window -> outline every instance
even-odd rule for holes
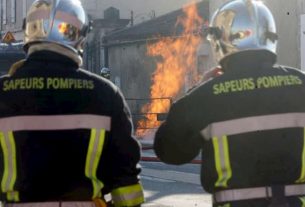
[[[6,16],[7,5],[6,7],[7,0],[1,0],[1,10],[2,16],[1,17],[2,23],[3,25],[7,24],[7,14]]]
[[[11,19],[11,23],[15,23],[16,21],[16,0],[11,0],[11,11],[10,9],[11,15],[10,14]]]

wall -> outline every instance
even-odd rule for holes
[[[123,93],[130,98],[149,98],[149,94],[146,93],[149,92],[151,83],[151,75],[154,70],[155,66],[153,59],[146,56],[146,46],[145,42],[138,42],[140,43],[122,45],[118,46],[114,46],[109,48],[109,67],[111,71],[111,80],[121,86]],[[119,77],[120,83],[117,82]]]
[[[109,67],[111,71],[111,81],[120,87],[122,92],[126,98],[129,107],[133,115],[133,122],[136,123],[144,117],[141,114],[141,110],[145,104],[150,103],[149,96],[150,98],[151,77],[155,69],[155,64],[154,59],[146,56],[146,42],[137,42],[139,43],[127,44],[123,45],[113,46],[109,48]]]
[[[111,79],[114,83],[120,87],[124,95],[128,98],[146,99],[150,98],[150,88],[152,84],[152,75],[156,68],[157,61],[158,61],[157,57],[151,57],[146,54],[146,50],[147,42],[140,41],[127,44],[122,44],[115,46],[109,46],[109,67],[111,71]],[[199,73],[201,74],[212,67],[207,61],[209,54],[209,45],[206,43],[204,43],[198,47],[197,56],[197,68]],[[181,93],[183,94],[193,86],[186,84],[182,89]],[[162,98],[160,97],[154,97],[157,98]]]
[[[273,14],[277,25],[277,29],[279,37],[278,48],[278,60],[280,64],[287,65],[300,68],[300,43],[299,38],[300,40],[300,16],[301,12],[299,4],[302,0],[291,0],[287,1],[283,0],[270,0],[265,4],[269,7]]]

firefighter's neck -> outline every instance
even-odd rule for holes
[[[252,70],[253,69],[258,70],[256,69],[270,67],[275,64],[276,60],[276,55],[266,50],[246,50],[248,51],[244,51],[232,54],[224,58],[220,61],[220,63],[224,71],[228,70],[240,70],[241,68],[246,69]]]
[[[48,43],[42,43],[40,44],[35,44],[31,46],[30,47],[28,51],[28,55],[29,55],[35,52],[40,51],[46,51],[44,50],[55,52],[59,54],[63,55],[71,59],[72,60],[80,66],[82,65],[82,58],[77,54],[69,49],[56,44]]]

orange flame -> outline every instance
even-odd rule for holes
[[[156,65],[156,69],[152,77],[152,84],[150,92],[150,96],[153,100],[142,108],[142,113],[147,113],[144,119],[139,121],[136,133],[138,137],[143,137],[149,133],[150,129],[157,128],[160,124],[155,113],[167,113],[170,107],[171,103],[168,98],[175,99],[184,92],[182,89],[187,86],[192,87],[200,78],[197,73],[197,58],[196,56],[198,47],[203,38],[193,33],[203,26],[203,20],[199,15],[195,3],[183,8],[184,16],[177,19],[176,26],[182,25],[183,29],[181,36],[175,37],[167,37],[161,38],[158,42],[147,45],[147,55],[155,57],[160,57],[160,61]],[[162,99],[156,99],[154,98],[161,98]]]

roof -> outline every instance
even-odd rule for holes
[[[177,18],[183,16],[184,14],[182,9],[180,9],[169,13],[153,19],[136,25],[131,27],[125,28],[121,30],[110,33],[103,38],[107,41],[107,44],[117,44],[134,41],[145,40],[159,36],[172,36],[174,35],[179,36],[183,30],[182,26],[176,26]],[[196,2],[199,15],[205,20],[209,20],[209,1],[203,0],[197,3]]]
[[[93,21],[93,27],[96,28],[109,28],[111,29],[116,28],[120,28],[124,27],[129,24],[130,20],[131,19],[111,19],[113,20],[105,19],[97,19]]]

